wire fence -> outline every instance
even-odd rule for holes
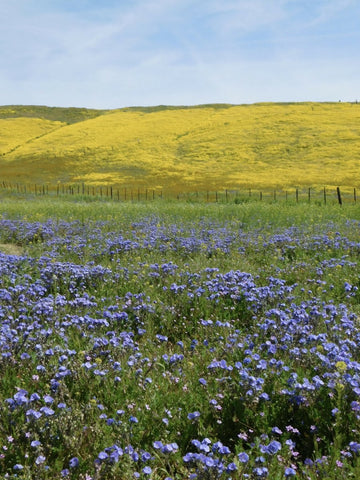
[[[0,190],[7,193],[27,195],[27,196],[78,197],[84,200],[99,200],[128,202],[152,201],[161,199],[166,200],[179,200],[192,202],[242,203],[253,201],[270,202],[278,202],[282,201],[295,203],[302,202],[313,202],[317,204],[330,204],[357,203],[357,188],[347,189],[325,187],[321,189],[312,187],[285,189],[254,189],[250,188],[236,189],[223,189],[216,191],[209,190],[205,191],[177,192],[170,190],[163,190],[140,187],[136,188],[109,186],[101,186],[87,185],[83,183],[71,184],[31,184],[13,183],[5,181],[0,181]]]

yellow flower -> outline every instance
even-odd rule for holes
[[[347,366],[345,362],[343,361],[338,361],[335,365],[336,369],[339,373],[343,373],[347,370]]]

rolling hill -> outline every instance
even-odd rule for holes
[[[87,109],[26,106],[0,106],[0,179],[12,182],[53,184],[82,182],[88,185],[111,185],[121,187],[145,187],[178,191],[212,190],[230,188],[289,188],[297,186],[327,186],[358,187],[360,168],[360,105],[352,103],[290,103],[286,104],[265,103],[249,105],[235,105],[219,104],[188,107],[136,107],[113,110],[91,110]]]

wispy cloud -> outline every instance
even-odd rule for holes
[[[3,21],[0,33],[0,103],[42,103],[54,105],[79,105],[108,108],[138,104],[155,104],[159,103],[186,104],[223,101],[237,103],[269,100],[274,101],[316,99],[337,100],[341,93],[351,100],[356,96],[358,81],[358,49],[360,34],[357,27],[360,14],[360,4],[354,0],[176,0],[125,0],[121,2],[113,0],[58,0],[51,2],[44,0],[0,0],[0,13]]]

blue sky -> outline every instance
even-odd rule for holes
[[[360,0],[0,0],[0,105],[17,104],[111,108],[139,105],[188,105],[223,102],[237,104],[261,102],[310,101],[360,101]]]

